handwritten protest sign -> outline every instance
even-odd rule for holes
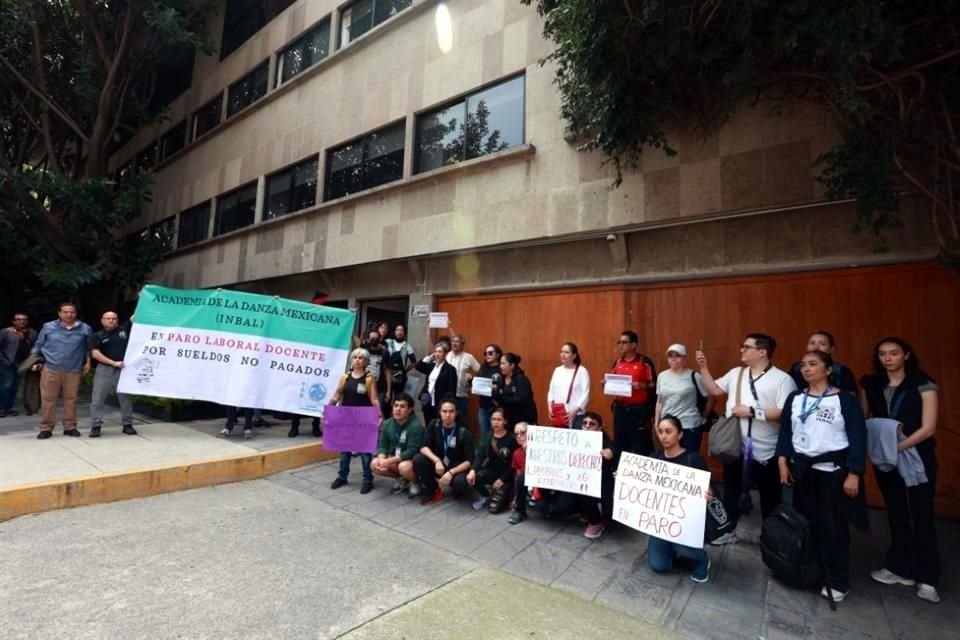
[[[428,324],[429,328],[449,328],[449,317],[447,312],[429,312]]]
[[[527,440],[525,486],[550,489],[596,497],[601,497],[602,447],[602,433],[532,425],[528,427]]]
[[[685,546],[699,548],[703,546],[707,502],[706,498],[710,477],[709,472],[652,458],[624,452],[621,456],[615,483],[613,514],[614,519],[646,534]]]
[[[321,416],[346,365],[356,315],[352,312],[294,300],[230,290],[180,290],[148,284],[141,292],[118,387],[120,392],[141,395],[213,401],[225,405],[270,409],[302,415]]]
[[[378,423],[380,416],[379,409],[374,407],[339,406],[331,405],[326,408],[324,415],[324,428],[323,447],[329,451],[371,453],[376,453],[379,432]]]

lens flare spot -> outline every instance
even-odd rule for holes
[[[435,25],[436,29],[438,46],[441,52],[445,54],[451,50],[453,45],[453,35],[452,22],[449,10],[446,3],[442,2],[437,5],[435,16]]]

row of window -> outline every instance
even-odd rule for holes
[[[524,76],[520,75],[476,92],[418,116],[416,121],[414,147],[414,173],[420,173],[485,155],[524,143]],[[322,200],[329,201],[395,181],[403,177],[405,145],[405,121],[400,121],[328,150]],[[266,177],[263,219],[267,220],[314,206],[318,196],[318,155]],[[256,216],[257,182],[253,181],[218,197],[212,230],[214,237],[254,224]],[[184,247],[207,239],[210,234],[211,202],[207,201],[181,212],[176,247]]]
[[[119,170],[118,180],[122,182],[132,171],[146,171],[168,158],[181,149],[217,126],[222,121],[224,97],[222,91],[194,112],[190,119],[188,130],[186,121],[180,122],[163,134],[159,141],[151,142],[129,163]],[[226,9],[222,58],[238,47],[290,4],[294,0],[230,0]],[[323,59],[329,54],[331,19],[328,17],[307,31],[277,54],[277,65],[274,86],[278,87]],[[412,0],[357,0],[340,10],[341,30],[338,47],[346,44],[411,5]],[[269,82],[269,58],[227,88],[225,117],[229,119],[267,94]]]
[[[221,52],[221,61],[228,56],[284,10],[292,4],[294,0],[228,0],[226,5]],[[339,17],[340,31],[337,46],[342,47],[411,5],[413,0],[355,0],[339,9]],[[329,20],[327,26],[327,37],[323,45],[325,49],[329,42]]]

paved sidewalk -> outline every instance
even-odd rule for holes
[[[771,579],[761,560],[757,542],[710,548],[713,566],[709,584],[695,584],[682,571],[667,575],[656,575],[647,568],[645,536],[622,527],[593,542],[582,536],[584,525],[574,519],[565,522],[545,521],[537,515],[519,525],[509,526],[506,513],[496,516],[472,510],[468,501],[450,500],[426,507],[403,496],[389,496],[390,481],[377,479],[373,493],[359,495],[359,462],[355,462],[348,486],[334,491],[328,487],[336,475],[335,463],[324,463],[271,476],[272,481],[397,532],[406,533],[430,545],[543,585],[559,589],[694,639],[796,640],[801,638],[879,640],[960,640],[960,582],[956,570],[960,565],[960,551],[956,546],[960,522],[940,521],[939,530],[944,572],[940,606],[916,599],[912,588],[882,586],[869,579],[869,569],[879,567],[887,541],[884,512],[872,511],[873,535],[852,533],[852,592],[835,613],[814,593],[790,589]],[[741,523],[741,533],[757,535],[760,521],[756,512]]]
[[[136,414],[134,425],[138,432],[137,436],[122,435],[118,408],[106,407],[102,436],[98,439],[89,438],[89,404],[82,403],[78,408],[79,428],[84,436],[78,438],[64,437],[59,423],[52,439],[44,441],[35,440],[40,417],[23,415],[0,418],[0,490],[35,483],[64,480],[139,469],[187,464],[199,461],[268,451],[301,444],[316,444],[319,440],[309,437],[286,438],[289,422],[269,419],[270,428],[255,428],[255,438],[246,441],[242,435],[242,420],[228,439],[215,437],[224,425],[224,419],[178,423],[161,422]]]

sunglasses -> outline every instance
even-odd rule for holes
[[[515,435],[526,435],[527,433],[525,430],[515,431]]]
[[[484,351],[485,355],[497,355],[497,352],[493,351]]]

